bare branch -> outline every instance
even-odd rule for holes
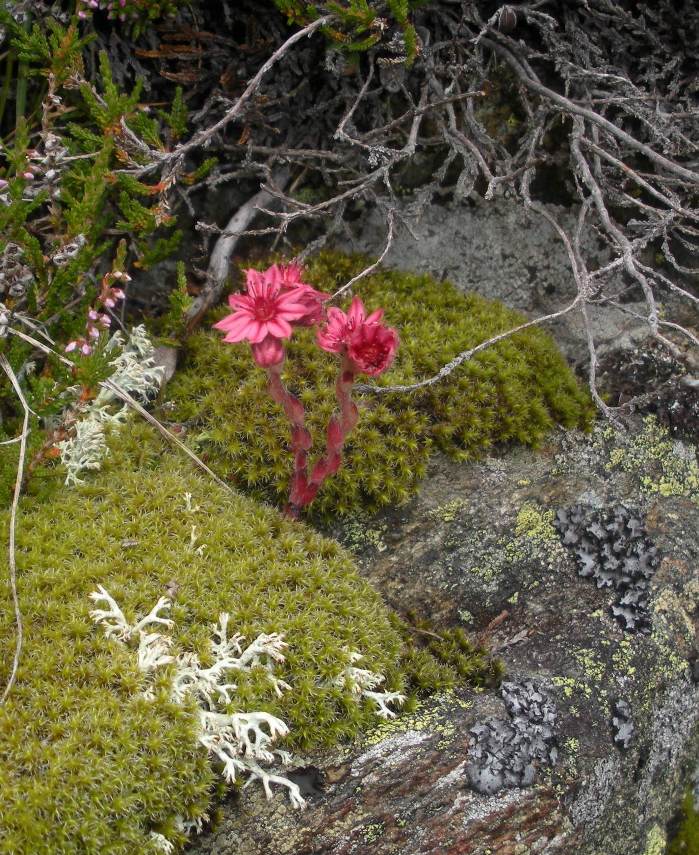
[[[262,210],[269,210],[275,203],[275,198],[268,189],[262,188],[232,215],[224,231],[220,234],[210,258],[205,285],[185,314],[186,327],[191,330],[203,315],[218,302],[229,278],[230,258],[241,236],[246,233],[246,228]],[[284,168],[273,175],[274,184],[284,187],[288,180],[288,171]]]
[[[16,376],[4,353],[0,353],[0,365],[10,381],[24,412],[15,484],[10,511],[8,547],[8,560],[10,575],[10,585],[15,615],[15,619],[17,631],[14,656],[9,678],[0,700],[0,705],[5,702],[16,680],[23,643],[23,623],[17,587],[16,549],[15,544],[16,523],[19,500],[24,479],[24,470],[27,438],[29,433],[29,422],[30,410]]]

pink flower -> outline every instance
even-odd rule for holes
[[[354,297],[347,313],[335,307],[329,308],[327,312],[328,321],[324,330],[319,330],[317,334],[317,340],[320,347],[329,352],[343,352],[352,332],[364,324],[378,324],[383,316],[383,309],[378,309],[367,317],[362,301],[359,297]]]
[[[86,356],[91,354],[93,349],[91,344],[84,339],[79,339],[70,341],[63,350],[67,353],[71,352],[79,348],[80,353]]]
[[[280,339],[268,334],[261,343],[255,343],[251,344],[254,361],[259,365],[266,368],[271,366],[280,364],[284,359],[284,349]],[[228,337],[224,337],[224,341],[229,341]]]
[[[116,271],[104,276],[102,281],[100,294],[98,299],[102,304],[108,308],[114,308],[117,300],[121,300],[125,298],[125,293],[121,288],[112,286],[110,283],[116,279],[126,281],[131,281],[131,277],[127,274]]]
[[[295,263],[287,265],[273,265],[264,273],[268,278],[276,283],[278,282],[282,288],[291,289],[304,284],[302,281],[302,276],[303,272],[301,266]]]
[[[296,289],[297,301],[304,305],[307,309],[306,313],[295,322],[302,326],[313,326],[319,323],[324,317],[324,302],[330,298],[329,294],[318,291],[308,284],[303,283],[299,283]]]
[[[372,376],[376,376],[384,372],[392,363],[399,344],[399,339],[396,330],[379,323],[364,323],[350,334],[347,345],[347,355],[359,372]]]
[[[399,343],[397,332],[381,323],[383,316],[383,309],[378,309],[367,316],[363,303],[359,297],[354,297],[348,312],[332,307],[327,312],[328,321],[325,329],[317,331],[317,340],[320,347],[328,352],[345,353],[355,366],[357,372],[375,376],[387,369],[393,360]]]
[[[253,356],[259,365],[266,367],[283,361],[283,348],[279,339],[289,338],[292,333],[291,323],[298,321],[309,313],[308,303],[302,299],[302,289],[293,286],[290,290],[282,290],[284,282],[282,271],[276,264],[263,273],[251,269],[247,270],[247,293],[230,295],[229,303],[235,312],[213,325],[226,333],[223,341],[231,343],[247,340],[253,347]]]
[[[302,303],[307,309],[306,313],[295,320],[295,324],[302,326],[313,326],[321,321],[324,315],[323,303],[330,298],[329,294],[318,291],[308,284],[302,281],[303,271],[300,265],[293,263],[289,265],[274,265],[267,270],[265,274],[271,281],[280,284],[282,291],[293,291],[297,302]]]

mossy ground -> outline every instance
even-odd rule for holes
[[[177,815],[200,815],[207,809],[213,777],[205,753],[196,746],[194,715],[169,701],[165,686],[152,703],[143,700],[135,653],[106,638],[89,617],[89,593],[102,583],[120,604],[128,619],[147,613],[172,579],[180,585],[172,611],[178,648],[207,654],[212,625],[221,611],[231,612],[231,627],[251,640],[260,632],[283,632],[289,645],[287,661],[279,672],[294,688],[278,700],[262,673],[240,680],[234,703],[236,710],[262,709],[282,717],[291,727],[287,748],[337,742],[376,720],[370,707],[356,704],[346,691],[323,686],[323,681],[340,673],[346,658],[343,647],[363,652],[367,668],[386,673],[393,689],[402,685],[396,667],[403,645],[378,594],[359,578],[352,563],[338,545],[244,498],[231,496],[194,472],[176,457],[150,457],[143,427],[132,425],[101,475],[91,483],[24,510],[18,528],[19,584],[26,634],[17,685],[0,712],[0,803],[2,807],[1,853],[72,852],[129,853],[150,851],[146,830]],[[4,579],[0,588],[0,642],[2,646],[0,685],[8,680],[15,635],[8,585]],[[204,549],[201,555],[190,547],[192,524]],[[201,509],[192,515],[185,510],[185,491]]]
[[[695,809],[693,793],[689,790],[686,795],[679,814],[672,830],[673,834],[668,844],[667,855],[699,855],[699,812]]]
[[[342,470],[322,487],[311,511],[326,518],[398,503],[410,496],[424,473],[431,449],[436,446],[459,460],[477,456],[497,443],[513,441],[536,447],[556,422],[570,428],[587,426],[593,413],[589,402],[549,335],[532,327],[481,352],[440,383],[416,393],[385,396],[359,395],[360,423],[348,440]],[[291,472],[287,422],[266,393],[264,372],[253,364],[247,344],[225,345],[218,334],[206,330],[189,338],[185,366],[168,387],[167,396],[175,405],[167,417],[187,423],[191,440],[223,477],[257,497],[284,504]],[[432,375],[462,351],[522,322],[523,316],[481,296],[460,294],[451,284],[425,276],[382,270],[360,281],[357,288],[369,310],[384,306],[386,322],[400,330],[401,346],[394,366],[378,380],[381,385],[409,384]],[[284,379],[306,406],[308,422],[319,454],[325,426],[335,407],[333,388],[338,360],[316,347],[311,330],[297,330],[289,346]],[[365,259],[326,252],[309,262],[306,279],[329,293],[365,266]]]
[[[430,689],[486,679],[493,671],[484,652],[470,647],[463,638],[440,658],[405,640],[405,631],[337,543],[244,497],[229,494],[191,468],[186,460],[162,449],[150,426],[133,421],[114,439],[103,470],[79,488],[54,491],[51,501],[24,500],[19,518],[17,551],[25,640],[17,683],[0,713],[0,852],[4,855],[153,852],[149,829],[162,829],[172,838],[174,815],[195,818],[208,810],[216,777],[204,751],[197,746],[195,711],[169,702],[167,673],[163,673],[155,700],[144,701],[135,651],[105,637],[89,616],[91,592],[102,583],[115,598],[130,621],[147,613],[173,579],[179,586],[172,610],[176,649],[197,651],[205,663],[213,624],[221,611],[231,612],[231,629],[251,640],[261,632],[283,632],[288,643],[287,660],[277,673],[293,687],[278,700],[263,673],[241,676],[231,710],[265,710],[281,717],[292,729],[284,747],[293,750],[343,741],[377,721],[370,704],[357,704],[348,691],[327,684],[347,664],[346,649],[363,652],[362,666],[386,674],[386,688]],[[0,685],[6,684],[16,638],[8,581],[0,583]],[[194,512],[187,510],[185,492],[190,494]]]

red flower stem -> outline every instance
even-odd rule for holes
[[[341,424],[343,435],[343,443],[347,435],[353,430],[357,423],[359,416],[358,409],[351,398],[351,391],[356,378],[356,372],[355,367],[351,360],[345,355],[336,382],[336,398],[340,408],[341,420]]]
[[[358,409],[351,398],[351,392],[356,376],[354,364],[345,355],[336,382],[336,397],[339,408],[339,414],[332,416],[327,430],[326,451],[322,458],[317,462],[312,471],[309,481],[309,492],[313,491],[313,498],[324,480],[337,472],[341,464],[343,447],[347,437],[356,425],[359,417]]]
[[[291,517],[298,518],[302,509],[313,501],[322,483],[331,475],[337,473],[342,461],[342,451],[347,437],[357,424],[359,415],[357,405],[352,401],[351,393],[356,377],[355,365],[345,356],[337,377],[335,389],[339,412],[331,417],[327,430],[326,450],[323,456],[314,466],[309,478],[308,473],[308,452],[312,446],[312,437],[305,425],[305,410],[300,401],[286,389],[281,378],[281,363],[267,368],[269,393],[273,400],[281,405],[291,424],[291,448],[294,459],[294,469],[291,482],[289,501],[285,511]]]
[[[291,482],[289,501],[286,511],[289,516],[298,517],[300,509],[310,502],[314,498],[317,488],[310,492],[308,483],[307,468],[307,455],[312,445],[312,437],[305,425],[305,410],[298,398],[290,393],[283,384],[281,377],[281,371],[282,363],[267,367],[268,383],[268,391],[273,400],[281,405],[291,425],[291,449],[294,459],[294,469]]]

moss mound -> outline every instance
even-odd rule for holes
[[[693,793],[690,789],[684,798],[681,810],[674,824],[674,835],[668,844],[667,855],[699,855],[699,814],[694,805]]]
[[[556,422],[568,428],[587,426],[593,414],[588,395],[577,382],[549,335],[532,327],[483,351],[439,384],[416,393],[386,396],[358,395],[362,418],[347,444],[343,468],[321,488],[311,510],[326,517],[398,503],[410,496],[423,474],[433,445],[459,459],[478,456],[496,443],[514,441],[536,447]],[[187,423],[198,449],[222,476],[259,498],[284,504],[291,471],[287,421],[266,393],[264,372],[252,363],[248,346],[222,344],[220,335],[205,330],[189,338],[185,366],[168,387],[167,396],[176,404],[166,417]],[[523,315],[474,294],[462,295],[450,284],[424,276],[383,270],[359,282],[357,288],[369,310],[384,305],[387,323],[398,328],[402,344],[393,367],[378,380],[381,385],[409,384],[432,375],[459,353],[524,321]],[[325,425],[335,406],[333,386],[338,360],[316,347],[311,330],[297,330],[290,344],[285,379],[307,408],[308,423],[320,451]],[[306,279],[320,289],[331,292],[365,266],[365,259],[327,252],[316,257],[309,265]]]
[[[146,426],[132,423],[95,482],[57,495],[51,503],[24,503],[18,526],[19,587],[26,635],[17,684],[0,713],[0,803],[2,807],[1,853],[155,853],[148,831],[159,827],[171,835],[174,814],[193,819],[207,811],[214,779],[206,753],[197,746],[195,712],[169,702],[166,677],[154,700],[144,700],[135,652],[107,638],[89,617],[90,593],[101,583],[114,596],[129,620],[147,613],[172,579],[180,586],[170,615],[177,622],[171,633],[179,650],[195,650],[206,664],[212,625],[221,611],[231,612],[231,628],[251,641],[261,632],[283,632],[289,645],[287,660],[277,673],[294,687],[277,698],[263,673],[242,676],[230,711],[261,710],[280,716],[291,728],[287,749],[338,741],[376,720],[370,705],[358,705],[346,690],[323,685],[323,680],[337,675],[346,661],[345,647],[365,654],[365,667],[387,674],[387,688],[400,688],[397,666],[403,643],[378,595],[358,577],[352,562],[337,544],[242,497],[233,497],[192,471],[182,459],[156,453]],[[14,649],[15,631],[8,582],[4,573],[0,588],[0,686],[7,682]],[[197,544],[206,546],[200,555],[191,546],[192,525],[196,525]],[[197,512],[186,511],[185,493],[191,493]]]

